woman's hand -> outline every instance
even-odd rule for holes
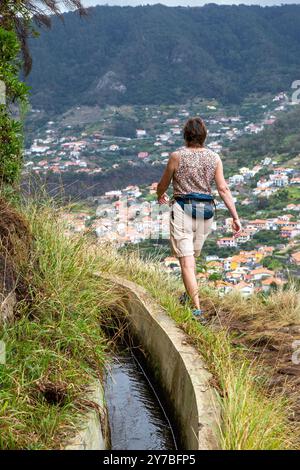
[[[165,193],[164,193],[158,198],[158,202],[160,205],[164,204],[168,204],[169,202],[169,198],[167,194]]]
[[[242,228],[240,220],[237,218],[232,220],[232,227],[234,234],[235,237],[239,236],[242,231]]]

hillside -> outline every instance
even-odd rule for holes
[[[64,23],[54,18],[52,31],[42,31],[39,41],[32,39],[30,45],[33,56],[33,69],[28,81],[32,88],[32,103],[34,107],[60,112],[78,104],[130,104],[183,102],[195,96],[212,97],[224,102],[238,102],[251,92],[274,92],[290,88],[292,82],[297,79],[300,63],[300,5],[288,5],[279,7],[239,6],[219,6],[212,4],[196,8],[168,7],[159,4],[152,6],[128,7],[117,7],[101,6],[89,9],[87,19],[79,19],[77,15],[71,12],[64,15]]]
[[[66,227],[61,218],[62,212],[53,201],[26,201],[16,209],[7,205],[1,211],[2,217],[13,213],[27,223],[27,229],[32,238],[30,255],[17,270],[23,283],[28,286],[15,308],[15,321],[4,325],[0,322],[0,335],[6,346],[6,365],[0,368],[1,378],[0,408],[1,428],[0,449],[26,449],[35,450],[63,448],[78,426],[81,415],[94,405],[81,397],[93,378],[102,378],[114,342],[106,336],[107,327],[113,328],[113,317],[121,322],[125,312],[123,303],[124,293],[111,286],[105,277],[94,276],[96,272],[120,275],[143,286],[186,334],[187,341],[195,346],[204,359],[213,377],[213,384],[220,393],[219,445],[223,450],[299,449],[299,403],[293,402],[293,391],[297,394],[299,386],[299,366],[292,363],[292,343],[299,338],[299,293],[292,289],[276,292],[267,299],[257,296],[247,300],[237,295],[218,296],[214,289],[201,289],[201,294],[210,322],[205,326],[193,319],[189,307],[180,305],[177,299],[182,288],[177,280],[163,272],[159,263],[148,260],[144,263],[134,254],[120,254],[112,245],[96,243],[90,236],[66,236]],[[8,235],[14,235],[17,227],[13,220]],[[228,334],[227,325],[233,334]],[[18,246],[14,247],[19,254]]]
[[[235,166],[239,167],[248,162],[258,162],[262,157],[271,156],[275,156],[277,161],[284,162],[291,164],[299,164],[296,158],[300,153],[300,106],[296,106],[291,111],[280,114],[273,124],[269,126],[259,133],[254,135],[245,135],[235,141],[224,153],[228,161],[232,161]]]
[[[109,106],[102,108],[96,106],[72,108],[65,113],[56,116],[49,123],[47,113],[30,113],[26,128],[27,142],[26,159],[23,183],[25,188],[32,185],[32,174],[39,185],[44,183],[53,195],[61,188],[65,195],[80,198],[103,195],[106,191],[121,189],[131,184],[146,185],[159,180],[170,152],[182,145],[181,130],[188,115],[200,114],[205,120],[209,129],[207,144],[218,151],[223,156],[225,176],[230,177],[242,167],[258,164],[266,157],[272,156],[277,162],[296,169],[299,165],[300,143],[300,106],[292,106],[288,98],[281,99],[280,104],[268,95],[259,97],[256,95],[247,97],[239,106],[222,106],[218,103],[197,99],[191,100],[185,104],[139,106],[135,105],[117,107]],[[265,167],[254,177],[248,181],[247,191],[242,193],[244,198],[253,196],[252,192],[259,178],[273,172],[272,164],[269,168]],[[145,131],[145,137],[136,135],[137,127]],[[253,207],[254,214],[259,209]],[[247,206],[248,215],[251,207]]]

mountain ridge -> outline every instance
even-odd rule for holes
[[[223,102],[238,102],[251,92],[274,92],[290,88],[292,81],[299,79],[300,59],[300,5],[285,5],[277,7],[233,6],[209,4],[202,7],[168,7],[158,4],[136,7],[100,6],[90,8],[87,19],[80,19],[75,12],[64,13],[64,23],[53,17],[52,31],[42,31],[39,41],[32,39],[30,43],[33,57],[33,69],[28,81],[32,88],[31,102],[34,107],[42,107],[54,112],[61,112],[75,105],[96,103],[102,106],[109,104],[153,104],[179,102],[198,96],[217,99]]]

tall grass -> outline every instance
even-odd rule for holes
[[[47,204],[28,203],[21,209],[28,219],[34,238],[34,248],[31,260],[24,275],[30,277],[31,293],[31,303],[25,302],[18,304],[19,322],[2,328],[1,337],[7,344],[7,364],[0,367],[1,388],[0,393],[0,449],[46,449],[59,448],[73,433],[84,406],[80,398],[93,376],[101,376],[106,356],[106,340],[101,330],[101,321],[116,307],[122,305],[121,295],[108,280],[94,276],[95,272],[115,273],[132,280],[145,287],[148,291],[187,334],[189,339],[201,353],[214,376],[214,381],[220,395],[221,417],[219,424],[219,438],[221,449],[285,449],[298,447],[297,435],[286,420],[289,404],[282,396],[269,396],[265,394],[259,368],[245,358],[242,350],[233,347],[227,332],[222,330],[216,331],[203,326],[193,319],[188,308],[179,305],[177,298],[182,289],[180,282],[162,271],[160,265],[155,260],[143,261],[133,253],[120,255],[115,248],[109,245],[101,245],[84,236],[67,238],[57,210]],[[242,309],[244,304],[226,299],[223,308],[214,292],[203,291],[202,296],[215,309],[225,308]],[[271,308],[271,304],[261,308],[261,314]]]
[[[93,248],[99,255],[99,270],[117,274],[132,280],[145,287],[156,300],[164,307],[166,311],[188,335],[191,341],[200,352],[215,377],[215,386],[219,389],[221,412],[221,420],[219,424],[219,439],[221,448],[228,450],[267,450],[299,448],[299,433],[287,419],[291,405],[283,395],[270,396],[265,393],[264,382],[259,365],[249,361],[242,350],[233,346],[228,332],[224,330],[213,330],[202,325],[193,318],[189,309],[179,305],[177,298],[182,289],[181,282],[173,277],[163,272],[159,264],[152,260],[143,261],[134,253],[120,255],[112,246],[104,245]],[[240,297],[233,302],[233,297],[220,299],[214,291],[204,288],[201,295],[206,304],[217,312],[219,308],[235,309],[235,314],[243,314],[243,307],[247,304],[247,314],[254,314],[259,299],[253,297],[253,305]],[[295,317],[297,310],[293,292],[288,292],[284,294],[290,298],[290,304],[283,315],[272,296],[269,305],[261,301],[259,315],[268,315],[271,311],[275,315],[281,315]],[[280,292],[278,301],[283,297]]]
[[[227,312],[233,318],[243,321],[252,321],[254,326],[260,326],[266,324],[279,328],[284,325],[296,324],[300,324],[300,292],[292,281],[287,289],[281,288],[272,292],[266,297],[260,294],[255,294],[250,297],[242,297],[237,291],[233,291],[222,297],[214,296],[214,307],[220,312]]]
[[[79,416],[85,406],[81,399],[81,394],[91,382],[91,378],[101,376],[105,359],[105,349],[106,341],[100,327],[100,318],[117,300],[117,294],[111,290],[104,280],[94,279],[91,273],[97,267],[95,258],[86,248],[84,238],[67,239],[64,235],[64,229],[51,208],[37,206],[33,204],[23,208],[34,237],[34,247],[31,260],[22,276],[30,277],[31,293],[31,302],[20,302],[18,308],[19,320],[11,325],[1,327],[0,336],[6,344],[7,356],[6,365],[0,365],[0,449],[44,449],[59,448],[74,431]]]

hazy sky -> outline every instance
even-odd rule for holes
[[[226,4],[228,5],[233,4],[247,4],[270,5],[291,4],[300,3],[300,0],[235,0],[173,0],[111,0],[83,0],[83,4],[86,6],[102,5],[106,4],[111,5],[130,5],[132,6],[146,4],[153,4],[160,3],[169,6],[178,6],[176,5],[185,6],[199,6],[203,5],[207,3]]]

